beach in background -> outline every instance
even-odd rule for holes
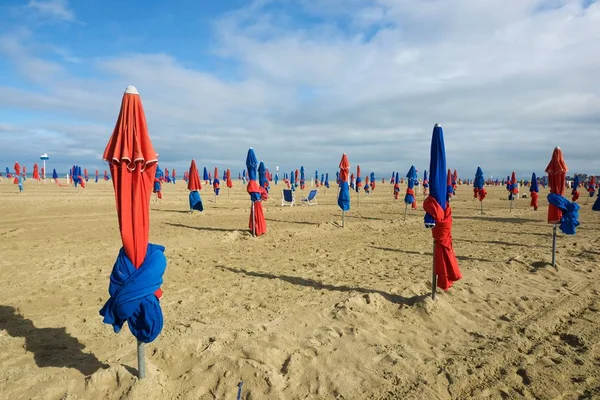
[[[97,313],[108,298],[108,279],[121,244],[112,184],[90,180],[84,190],[26,181],[24,193],[18,194],[18,188],[6,179],[0,187],[0,270],[3,276],[0,297],[0,398],[9,399],[234,399],[241,379],[243,399],[449,399],[486,398],[575,399],[600,397],[600,299],[595,283],[600,255],[600,213],[593,213],[583,191],[577,236],[558,235],[556,269],[550,267],[552,226],[546,223],[546,190],[540,191],[540,211],[531,211],[528,198],[517,200],[511,213],[504,186],[487,186],[483,217],[468,185],[460,185],[452,202],[454,247],[464,276],[448,293],[439,292],[435,302],[430,299],[432,237],[423,226],[422,195],[417,193],[419,208],[403,220],[404,202],[393,200],[391,185],[378,183],[371,195],[352,193],[352,207],[341,229],[341,214],[336,202],[337,188],[319,189],[317,206],[280,207],[282,185],[271,185],[270,199],[264,204],[268,233],[253,239],[248,231],[249,197],[239,180],[230,192],[224,187],[216,201],[211,189],[201,191],[206,212],[189,215],[186,183],[163,184],[163,200],[151,205],[150,243],[165,245],[168,266],[164,277],[162,307],[165,318],[163,333],[146,348],[148,378],[137,381],[135,339],[126,329],[116,336]],[[297,190],[296,200],[307,194]]]

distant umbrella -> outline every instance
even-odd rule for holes
[[[329,189],[330,185],[328,178],[328,173],[326,173],[325,176],[325,182],[324,184],[327,189],[328,187]]]
[[[575,202],[579,199],[579,193],[578,189],[580,184],[580,179],[579,175],[576,175],[574,179],[573,186],[571,194],[572,194],[572,201]]]
[[[415,166],[413,164],[410,168],[406,176],[407,178],[407,188],[404,201],[405,203],[404,220],[406,220],[406,216],[408,205],[410,204],[412,209],[416,209],[417,207],[415,194],[414,190],[414,186],[415,182],[418,178]]]
[[[340,171],[339,172],[340,190],[338,196],[338,205],[342,211],[342,227],[344,227],[345,217],[345,212],[350,210],[350,195],[349,188],[348,177],[350,166],[346,153],[344,153],[340,162],[339,167]]]
[[[200,180],[199,173],[194,159],[192,159],[188,173],[188,183],[187,187],[190,192],[189,195],[189,206],[191,212],[196,211],[203,212],[203,203],[201,198],[200,191],[202,187]]]
[[[247,155],[246,161],[246,165],[248,172],[248,177],[249,181],[247,187],[247,192],[249,193],[252,204],[249,225],[253,236],[260,236],[266,233],[266,222],[264,216],[261,200],[263,196],[264,189],[260,187],[259,183],[257,181],[257,170],[258,162],[254,150],[250,148]]]
[[[530,206],[534,208],[535,211],[539,210],[538,209],[538,203],[539,193],[538,180],[535,173],[532,174],[530,189],[530,193],[531,199]]]
[[[429,185],[428,174],[427,170],[424,171],[423,180],[423,193],[426,197],[428,195],[429,189]]]

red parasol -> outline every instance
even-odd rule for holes
[[[230,188],[232,187],[231,174],[230,169],[227,169],[226,172],[226,184],[228,188]]]
[[[563,158],[562,150],[558,147],[556,147],[553,152],[552,158],[545,171],[548,175],[548,179],[550,192],[558,195],[563,196],[565,189],[566,172],[569,170]],[[548,215],[547,222],[550,224],[556,224],[560,222],[562,215],[561,211],[555,206],[550,204],[548,210]]]
[[[202,186],[200,180],[199,175],[195,161],[196,160],[192,160],[191,163],[188,176],[188,190],[193,191],[198,191],[202,189]]]
[[[33,179],[36,180],[40,180],[40,178],[39,169],[37,164],[34,164],[33,169]]]
[[[103,159],[109,162],[115,196],[120,232],[125,253],[136,269],[140,267],[146,256],[148,246],[149,228],[149,206],[158,159],[158,155],[154,149],[149,136],[144,111],[138,91],[134,86],[128,86],[124,94],[119,115],[112,135],[103,154]],[[162,296],[162,292],[159,288],[155,293],[158,299]]]

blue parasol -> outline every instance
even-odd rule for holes
[[[263,161],[260,161],[258,169],[260,187],[264,188],[268,191],[268,181],[266,177],[266,168]]]
[[[324,183],[326,188],[329,188],[330,186],[330,184],[328,178],[328,173],[326,173],[325,176],[325,183]]]
[[[209,180],[207,168],[205,167],[204,166],[203,173],[203,181],[204,179],[206,183]]]
[[[52,179],[56,180],[57,178],[58,180],[58,175],[55,168],[54,170],[53,168],[53,172]]]
[[[436,124],[433,130],[430,154],[430,166],[429,171],[430,175],[429,179],[430,191],[430,196],[446,211],[448,190],[446,183],[447,174],[446,165],[445,147],[442,127]],[[432,215],[426,213],[424,220],[425,227],[430,228],[435,226],[435,220]]]
[[[295,191],[295,176],[294,171],[291,171],[290,176],[290,182],[291,190],[294,191]]]

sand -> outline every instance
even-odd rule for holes
[[[243,379],[243,399],[457,399],[480,398],[571,399],[600,398],[600,301],[595,283],[599,253],[600,213],[593,213],[582,197],[581,226],[576,236],[558,235],[558,269],[550,268],[552,227],[546,224],[545,192],[540,193],[541,210],[533,212],[527,199],[517,200],[511,214],[504,187],[490,188],[483,217],[479,215],[479,202],[472,200],[472,188],[462,185],[454,202],[454,244],[464,278],[434,301],[430,299],[432,233],[422,227],[423,211],[409,211],[406,222],[401,219],[405,204],[392,201],[391,185],[379,183],[371,197],[361,194],[359,207],[355,196],[343,230],[334,188],[318,194],[318,206],[281,207],[281,185],[272,189],[272,198],[265,205],[269,234],[253,239],[247,231],[249,199],[238,180],[229,195],[225,189],[215,204],[212,193],[203,190],[205,213],[188,215],[185,182],[165,186],[164,199],[151,207],[151,242],[165,245],[168,265],[164,278],[162,307],[166,325],[157,340],[147,346],[148,378],[138,381],[135,340],[126,328],[116,335],[97,313],[107,299],[108,277],[121,244],[111,185],[89,183],[85,191],[26,182],[22,195],[5,179],[0,188],[0,268],[2,275],[0,303],[0,399],[235,399],[238,383]]]

